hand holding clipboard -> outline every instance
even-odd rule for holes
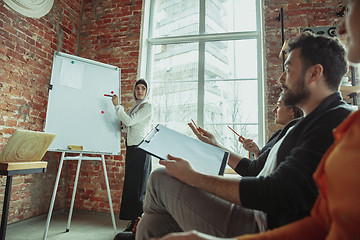
[[[176,157],[169,154],[168,156],[168,160],[159,160],[159,164],[165,166],[166,170],[168,174],[189,185],[191,185],[194,181],[195,175],[197,175],[197,172],[193,169],[191,165],[188,161],[181,158]]]

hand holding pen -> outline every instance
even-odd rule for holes
[[[115,106],[120,105],[119,97],[115,94],[112,93],[114,93],[113,91],[111,92],[113,95],[108,94],[104,94],[105,97],[111,97],[112,99],[113,105]]]
[[[233,129],[229,126],[227,127],[232,131],[239,137],[239,140],[242,144],[245,139],[244,137],[239,134]]]
[[[254,153],[256,159],[259,156],[260,152],[260,150],[255,142],[254,143],[252,139],[245,139],[244,137],[239,134],[229,126],[227,127],[234,132],[239,138],[239,140],[243,145],[244,149],[250,152]]]
[[[243,145],[244,149],[250,152],[254,153],[255,158],[257,158],[259,156],[260,152],[260,150],[256,143],[251,139],[246,139],[243,141]]]
[[[115,93],[112,97],[112,101],[114,106],[120,105],[119,98]]]
[[[203,142],[216,146],[218,146],[214,135],[200,127],[199,128],[191,118],[192,123],[188,123],[189,127],[191,128],[194,133],[198,138],[200,140]]]

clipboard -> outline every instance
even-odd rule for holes
[[[222,149],[200,141],[200,140],[189,137],[183,134],[168,128],[160,124],[158,124],[144,139],[137,147],[158,158],[165,160],[167,160],[168,154],[185,159],[190,162],[190,163],[195,170],[202,173],[213,175],[223,175],[229,157],[229,153]]]

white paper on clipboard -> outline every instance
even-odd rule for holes
[[[161,125],[159,123],[137,147],[158,158],[166,160],[168,155],[169,154],[173,156],[182,158],[190,162],[194,169],[199,172],[212,175],[223,175],[229,157],[229,153],[222,149],[192,138]]]

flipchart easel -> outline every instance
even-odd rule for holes
[[[121,155],[121,150],[120,145],[121,139],[120,126],[120,122],[116,117],[114,113],[114,107],[111,100],[107,95],[111,93],[120,96],[121,91],[120,87],[121,75],[121,71],[118,67],[60,52],[55,52],[54,57],[49,90],[49,95],[45,126],[45,132],[57,133],[56,138],[49,148],[49,151],[62,152],[48,215],[43,239],[46,240],[62,168],[64,161],[71,160],[77,160],[78,162],[74,185],[66,232],[70,231],[70,226],[77,186],[81,163],[84,160],[93,160],[102,161],[112,220],[115,233],[116,233],[116,227],[106,168],[104,155]],[[90,154],[101,157],[91,157],[85,156],[82,154]],[[63,118],[59,122],[59,116],[72,116]],[[75,154],[78,156],[69,156],[69,153]],[[99,139],[106,139],[106,141],[99,141]]]
[[[108,180],[106,167],[104,154],[99,153],[100,157],[95,157],[83,156],[83,154],[87,154],[86,152],[74,151],[62,151],[61,157],[58,170],[51,201],[49,210],[47,218],[46,225],[43,237],[43,240],[46,240],[49,228],[51,218],[55,201],[57,190],[64,161],[71,160],[78,160],[75,179],[72,196],[67,223],[66,232],[70,232],[70,227],[73,210],[74,203],[76,192],[78,180],[80,171],[81,163],[84,160],[95,160],[102,161],[103,170],[106,184],[109,203],[113,227],[115,235],[117,232],[116,225],[113,208],[109,184]],[[66,156],[67,153],[73,153],[80,154],[77,156]],[[95,154],[93,153],[87,153],[90,154]]]

